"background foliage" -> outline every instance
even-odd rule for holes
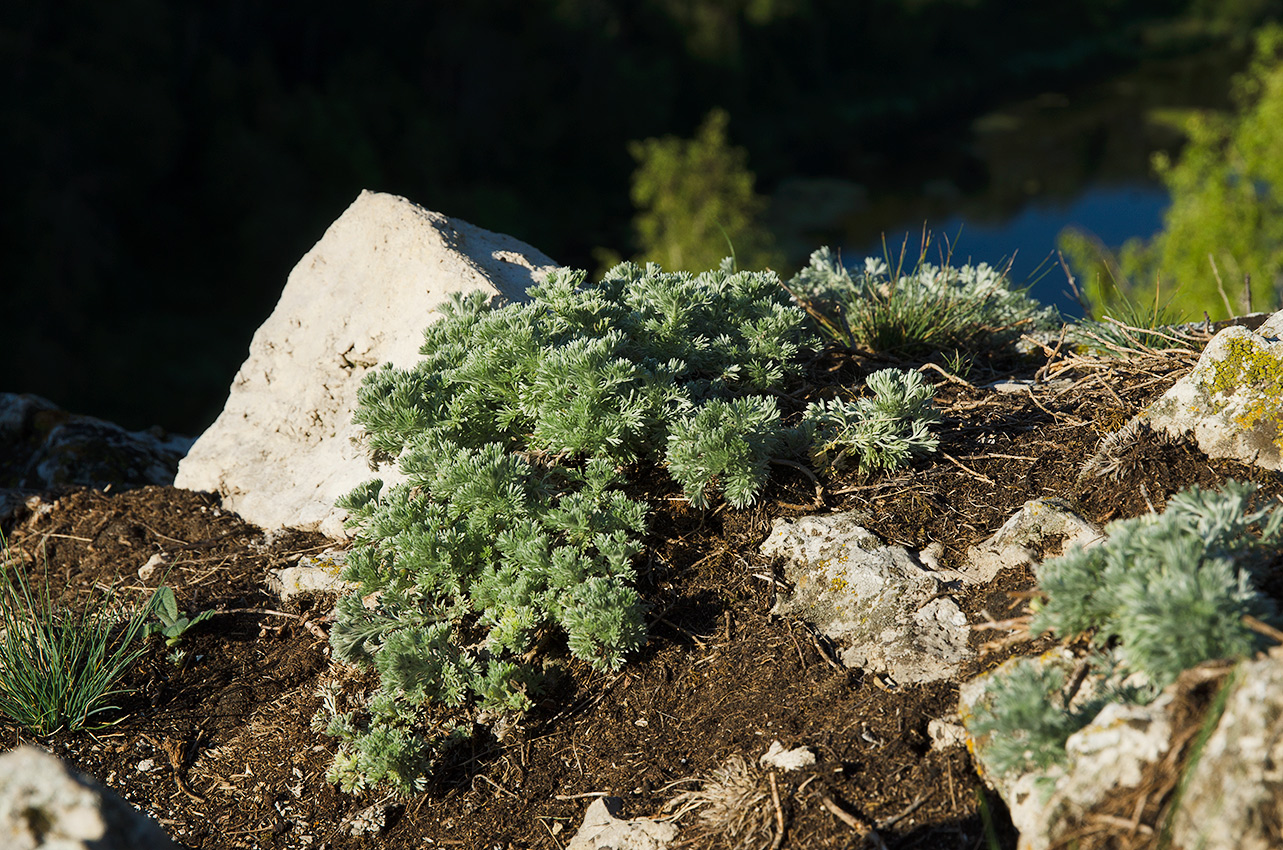
[[[1084,234],[1068,231],[1060,241],[1082,279],[1087,297],[1098,309],[1120,313],[1161,313],[1197,321],[1205,311],[1213,320],[1277,307],[1283,290],[1283,116],[1283,27],[1272,25],[1258,32],[1254,59],[1248,71],[1236,79],[1233,87],[1234,113],[1194,113],[1181,120],[1189,142],[1176,161],[1159,154],[1154,166],[1170,191],[1173,202],[1164,217],[1164,229],[1149,240],[1134,240],[1124,245],[1116,258]]]
[[[591,268],[597,247],[631,255],[630,142],[669,135],[690,140],[712,108],[727,110],[727,135],[746,150],[763,194],[781,177],[904,147],[906,140],[937,133],[942,121],[1062,80],[1093,76],[1162,50],[1143,38],[1143,24],[1193,14],[1231,31],[1280,7],[1278,0],[1227,3],[1096,0],[1047,6],[1007,0],[640,0],[479,0],[467,3],[375,4],[355,15],[345,3],[177,4],[156,0],[18,2],[0,4],[0,60],[8,85],[0,103],[3,206],[0,210],[0,256],[10,323],[0,353],[22,366],[8,390],[42,392],[61,404],[140,428],[156,423],[193,432],[212,421],[254,329],[272,307],[287,271],[363,188],[388,191],[532,243],[571,267]],[[129,380],[145,362],[147,379]]]
[[[726,134],[729,117],[723,109],[710,112],[691,141],[669,136],[629,144],[629,151],[638,163],[632,182],[632,198],[639,211],[634,220],[641,261],[657,263],[670,270],[696,271],[715,267],[730,252],[742,268],[759,269],[782,262],[770,249],[771,236],[758,221],[767,204],[754,190],[754,175],[747,169],[747,151],[729,145]]]

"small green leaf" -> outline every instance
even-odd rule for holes
[[[178,611],[176,599],[173,588],[163,585],[158,587],[153,596],[154,605],[153,609],[155,614],[167,625],[173,623],[178,617]]]

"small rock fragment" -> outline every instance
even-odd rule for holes
[[[357,589],[360,584],[343,580],[340,576],[345,562],[345,553],[335,549],[328,549],[319,555],[302,558],[296,566],[270,570],[267,582],[270,589],[285,601],[298,594],[329,594],[342,595]]]
[[[813,764],[817,761],[814,753],[808,748],[802,746],[787,751],[777,739],[759,759],[760,764],[766,767],[774,767],[786,771],[793,771]]]
[[[374,804],[355,813],[345,823],[346,830],[351,836],[358,837],[368,834],[377,835],[382,831],[386,824],[386,806]]]
[[[146,581],[151,579],[159,567],[167,566],[168,562],[162,553],[156,553],[151,556],[145,564],[138,569],[138,576],[140,580]]]
[[[943,750],[956,746],[966,746],[968,737],[965,727],[957,723],[942,719],[933,718],[928,721],[928,734],[932,742],[933,749]]]

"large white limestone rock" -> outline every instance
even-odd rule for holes
[[[887,674],[900,683],[937,681],[955,676],[960,665],[974,655],[968,646],[969,630],[965,616],[953,600],[941,594],[940,577],[921,568],[905,548],[885,545],[874,534],[859,525],[859,516],[849,513],[776,520],[770,535],[761,547],[763,554],[785,557],[785,577],[794,585],[791,593],[778,597],[773,613],[797,617],[812,624],[841,647],[840,656],[845,666],[866,668]]]
[[[60,760],[41,749],[24,745],[0,756],[0,847],[13,850],[174,850],[176,846],[157,824],[114,793],[88,778],[67,769]]]
[[[175,486],[221,494],[224,506],[261,527],[319,530],[334,538],[344,538],[343,512],[333,507],[335,500],[374,475],[352,419],[361,378],[373,367],[388,362],[405,368],[418,360],[424,327],[440,316],[439,309],[451,293],[481,290],[506,302],[526,301],[526,290],[556,266],[550,258],[527,244],[424,209],[401,197],[364,191],[292,270],[275,310],[254,335],[248,357],[235,377],[225,409],[181,462]],[[389,483],[401,480],[394,467],[377,471]]]
[[[1220,331],[1207,345],[1194,370],[1181,379],[1137,418],[1154,428],[1174,436],[1190,434],[1204,453],[1213,458],[1228,458],[1274,470],[1283,469],[1283,313],[1276,313],[1254,331],[1235,325]]]

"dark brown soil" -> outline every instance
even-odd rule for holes
[[[646,493],[653,508],[642,590],[652,608],[650,645],[617,674],[600,674],[574,662],[531,713],[501,741],[482,734],[455,756],[425,793],[408,801],[342,793],[324,780],[336,742],[311,728],[321,683],[363,674],[332,669],[324,636],[331,598],[281,604],[264,589],[267,572],[330,545],[312,533],[269,535],[222,510],[211,495],[154,487],[114,494],[84,489],[53,496],[9,530],[9,548],[43,571],[71,606],[104,585],[137,597],[164,579],[187,612],[218,611],[186,637],[187,661],[176,667],[160,640],[128,674],[115,726],[38,741],[0,717],[7,745],[27,740],[44,745],[153,815],[178,842],[193,848],[565,848],[594,796],[617,796],[627,817],[659,815],[665,803],[738,756],[753,766],[773,741],[814,750],[816,765],[786,774],[755,773],[757,805],[743,847],[850,848],[861,846],[870,825],[890,848],[1015,847],[1002,803],[980,783],[966,748],[932,749],[927,723],[956,711],[957,684],[906,687],[835,665],[833,651],[804,624],[769,615],[779,568],[757,552],[773,518],[813,511],[814,487],[803,475],[782,467],[765,500],[749,510],[692,511],[663,483]],[[1191,362],[1188,358],[1065,372],[1066,384],[1010,394],[944,383],[937,396],[945,412],[940,453],[897,476],[850,476],[825,482],[823,510],[860,510],[881,538],[917,549],[938,540],[949,567],[1032,497],[1059,496],[1095,522],[1139,515],[1193,482],[1212,487],[1232,477],[1259,481],[1269,497],[1283,491],[1275,474],[1207,458],[1192,446],[1143,432],[1111,453],[1105,477],[1079,476],[1101,440],[1169,386]],[[1153,797],[1111,820],[1108,812],[1083,833],[1083,846],[1142,846],[1132,839],[1156,831],[1178,764],[1151,778]],[[1021,614],[1035,578],[1027,570],[956,597],[974,624]],[[696,848],[738,845],[694,812],[682,818],[682,837]],[[1014,653],[1044,648],[1046,640],[987,653],[959,678],[968,677]],[[1206,683],[1190,683],[1188,723],[1197,727],[1208,699]],[[868,365],[836,358],[826,366],[839,382],[853,381]],[[168,573],[140,582],[137,569],[159,552],[170,564]],[[353,823],[382,810],[383,828],[353,836]],[[1006,633],[977,630],[977,647]]]

